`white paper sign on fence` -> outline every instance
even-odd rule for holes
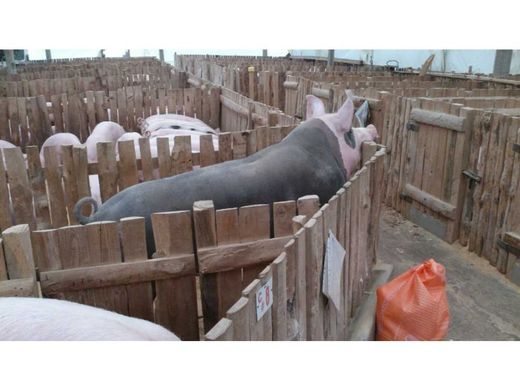
[[[341,294],[341,278],[346,251],[338,241],[330,229],[327,241],[323,274],[323,283],[322,290],[323,294],[331,300],[337,310],[340,310]]]
[[[272,305],[273,301],[273,286],[272,288],[273,283],[272,278],[269,278],[265,284],[260,288],[256,294],[256,307],[257,321],[259,321]]]

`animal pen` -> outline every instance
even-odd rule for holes
[[[0,134],[22,148],[3,150],[0,178],[0,222],[3,233],[0,266],[0,295],[45,296],[81,302],[160,323],[184,340],[344,340],[370,281],[371,269],[377,258],[379,216],[383,203],[451,243],[457,240],[511,277],[520,260],[519,133],[519,90],[514,83],[404,74],[379,68],[346,65],[327,70],[313,63],[283,59],[229,58],[177,56],[177,70],[150,60],[114,61],[83,61],[29,66],[6,97],[0,98]],[[358,105],[366,101],[380,137],[379,144],[363,144],[361,168],[322,206],[314,194],[295,200],[216,211],[211,199],[197,201],[191,210],[153,214],[152,219],[156,252],[150,260],[147,256],[143,218],[135,217],[78,226],[71,211],[77,199],[89,194],[88,174],[99,174],[102,200],[137,182],[139,172],[148,181],[154,168],[164,177],[224,161],[241,158],[282,140],[304,117],[306,94],[313,94],[323,100],[328,112],[333,112],[345,101],[344,89],[352,88]],[[132,141],[119,143],[119,162],[109,144],[98,143],[98,163],[88,165],[84,148],[63,147],[63,166],[47,151],[46,168],[41,167],[38,148],[52,131],[74,131],[83,141],[97,123],[109,118],[131,131],[139,128],[138,118],[165,112],[185,113],[221,129],[218,152],[214,150],[210,135],[201,137],[200,153],[192,153],[189,140],[178,136],[171,154],[167,143],[158,142],[158,158],[151,159],[148,139],[140,139],[141,159],[136,159]],[[341,276],[341,300],[339,308],[321,294],[324,248],[330,230],[347,252]],[[264,286],[272,286],[272,306],[259,318],[256,311],[256,295]],[[47,78],[74,78],[67,89],[57,89],[52,82],[37,82],[35,71]],[[59,71],[61,65],[69,66],[67,76]],[[79,77],[95,77],[84,85]],[[119,81],[107,81],[114,73]],[[27,153],[27,167],[21,153]]]

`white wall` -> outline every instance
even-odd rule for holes
[[[335,54],[336,58],[359,60],[376,65],[386,65],[387,61],[392,60],[398,60],[400,67],[405,67],[420,68],[423,63],[431,54],[435,54],[435,58],[432,66],[433,71],[459,72],[462,73],[467,72],[471,64],[473,73],[492,73],[495,56],[495,50],[335,50]],[[327,50],[292,50],[290,55],[297,56],[327,57]]]
[[[173,49],[164,49],[165,61],[173,63],[174,59],[174,53],[183,54],[198,54],[221,55],[233,55],[258,56],[262,56],[262,49],[238,50],[229,49],[225,50],[217,49],[183,49],[179,50]],[[72,49],[68,50],[62,49],[51,49],[51,54],[53,59],[70,58],[98,57],[100,49]],[[130,52],[132,57],[154,56],[159,58],[159,49],[134,49],[130,48]],[[30,60],[46,60],[45,49],[29,49],[28,52]],[[105,49],[105,57],[120,57],[124,55],[127,49]],[[285,56],[289,50],[283,49],[268,49],[268,56]]]

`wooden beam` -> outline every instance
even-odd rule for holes
[[[190,78],[187,79],[188,84],[190,84],[192,86],[197,88],[201,86],[202,84],[202,82],[198,79],[190,77]]]
[[[413,109],[410,115],[410,119],[417,122],[448,129],[453,130],[460,132],[464,132],[464,118],[459,116],[442,113],[420,109]]]
[[[71,291],[120,285],[175,278],[188,275],[192,275],[196,273],[195,266],[194,255],[181,255],[155,259],[150,259],[126,263],[120,263],[106,264],[94,266],[42,272],[40,276],[41,289],[44,294],[49,294],[67,291]]]
[[[27,297],[34,296],[36,289],[36,280],[33,278],[24,278],[20,279],[16,279],[10,280],[0,281],[0,297]]]
[[[406,184],[404,189],[404,193],[419,203],[425,206],[449,219],[454,220],[456,216],[456,207],[431,195],[431,194],[425,192],[410,184]]]
[[[204,249],[198,251],[199,269],[200,273],[214,273],[252,266],[272,261],[283,251],[285,244],[292,238],[289,236],[276,238],[265,239],[249,242],[215,247]]]
[[[249,112],[248,108],[242,106],[236,103],[231,99],[223,95],[220,95],[220,101],[223,106],[231,110],[240,115],[247,117],[249,116]],[[266,125],[267,119],[253,112],[251,115],[254,122],[261,125]]]
[[[330,96],[330,89],[316,88],[313,87],[311,91],[312,95],[317,96],[315,97],[323,98],[328,100]]]
[[[294,89],[296,90],[298,86],[298,82],[296,81],[286,81],[283,83],[283,87],[286,89]]]

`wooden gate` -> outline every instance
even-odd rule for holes
[[[410,100],[407,100],[408,108],[403,112],[408,119],[402,122],[406,127],[404,144],[406,148],[403,179],[400,184],[400,196],[403,201],[402,206],[403,215],[410,220],[450,243],[454,242],[458,237],[465,185],[463,175],[468,153],[468,139],[474,114],[474,110],[463,108],[461,104],[453,104],[427,99]]]

